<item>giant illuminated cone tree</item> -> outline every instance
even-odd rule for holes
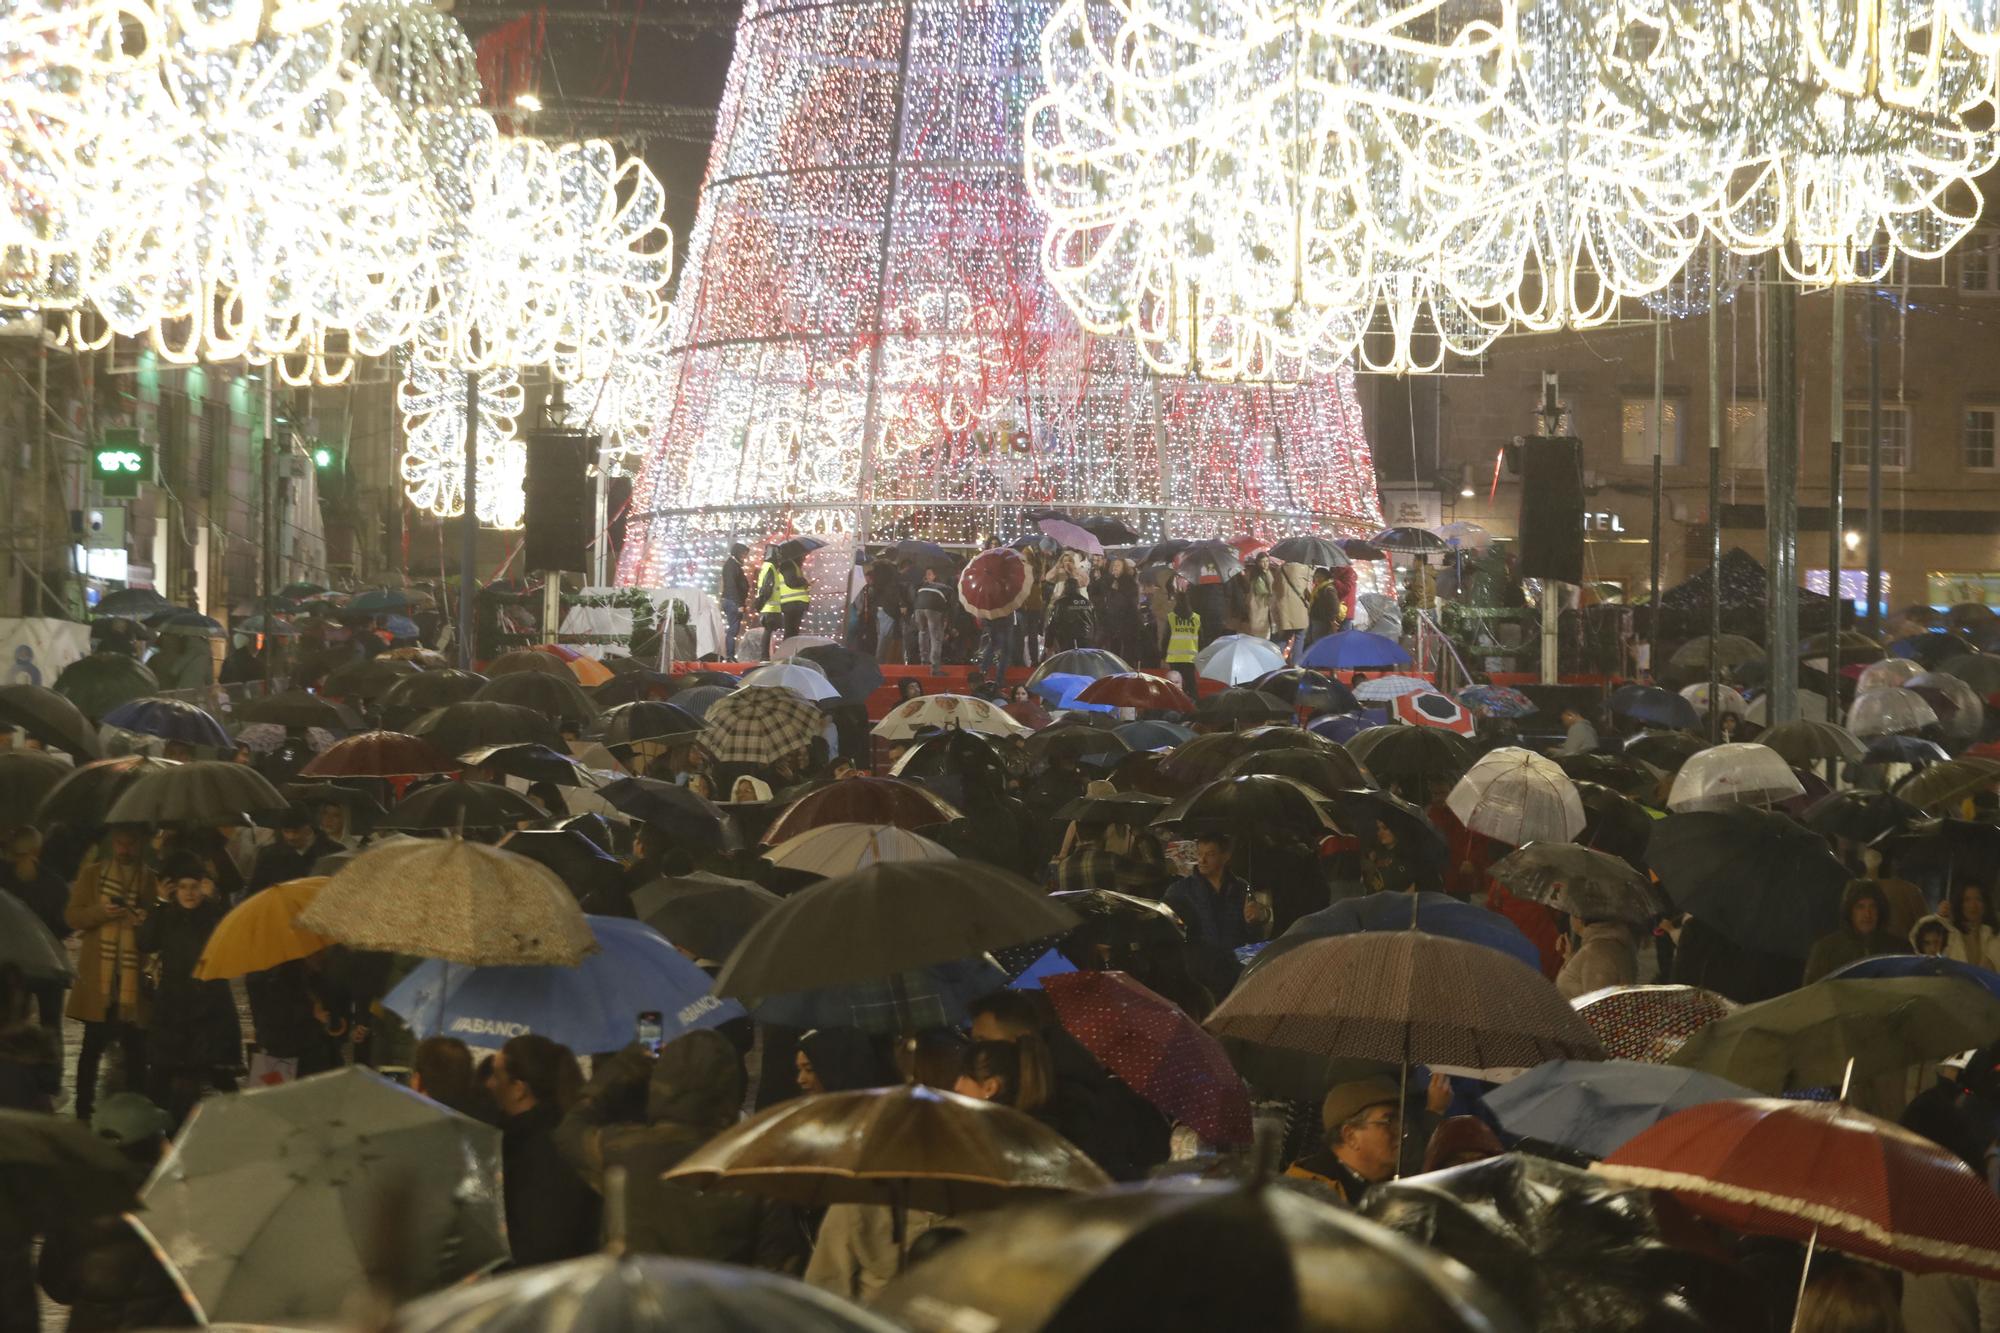
[[[1344,369],[1306,383],[1216,384],[1148,371],[1128,337],[1088,337],[1042,275],[1041,222],[1027,200],[1022,172],[1025,108],[1042,90],[1036,42],[1055,0],[752,0],[742,19],[707,176],[663,350],[665,427],[639,465],[620,581],[652,585],[709,580],[726,545],[810,532],[830,542],[809,564],[819,609],[838,615],[852,543],[916,537],[962,542],[1024,529],[1026,514],[1044,506],[1121,518],[1144,535],[1204,536],[1370,526],[1378,515],[1372,468],[1351,375]]]

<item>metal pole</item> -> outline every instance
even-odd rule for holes
[[[1883,602],[1881,533],[1882,486],[1881,441],[1882,406],[1881,385],[1881,340],[1880,317],[1882,293],[1878,287],[1871,295],[1869,317],[1869,365],[1868,508],[1866,534],[1868,617],[1869,632],[1879,637],[1883,628],[1882,606]]]
[[[1770,666],[1768,721],[1773,724],[1797,718],[1797,473],[1799,452],[1796,324],[1798,287],[1787,281],[1776,255],[1767,256],[1768,289],[1766,409],[1768,422],[1766,472],[1767,604],[1765,648]]]
[[[1719,361],[1719,252],[1713,236],[1707,242],[1707,259],[1710,282],[1707,338],[1709,464],[1708,487],[1710,599],[1708,645],[1709,738],[1712,744],[1720,740],[1720,711],[1718,705],[1720,682],[1721,591],[1720,587],[1721,529],[1720,511],[1721,489],[1721,403]]]
[[[476,511],[478,462],[479,376],[477,371],[467,371],[465,385],[466,423],[460,565],[461,583],[459,603],[459,666],[470,671],[473,666],[478,521]]]
[[[261,490],[262,500],[261,529],[264,549],[261,554],[262,612],[267,618],[275,614],[275,600],[279,585],[277,581],[277,537],[275,487],[274,393],[273,376],[275,364],[263,369]],[[267,694],[274,686],[276,637],[267,637],[266,649],[263,655],[263,673]]]
[[[607,455],[609,436],[608,430],[601,436],[596,470],[594,504],[594,543],[591,575],[593,587],[607,586],[608,564],[608,474]]]
[[[1830,423],[1830,467],[1828,501],[1828,587],[1831,615],[1828,631],[1827,672],[1830,684],[1827,705],[1828,720],[1838,722],[1841,715],[1841,634],[1843,627],[1841,578],[1843,555],[1844,519],[1844,377],[1845,285],[1835,284],[1832,295],[1831,363],[1829,397]]]
[[[48,394],[48,369],[49,353],[46,328],[38,332],[37,395],[37,488],[36,494],[37,566],[42,575],[50,573],[53,567],[48,563],[49,545],[48,541],[50,502],[50,448]],[[61,583],[62,595],[60,607],[45,608],[49,612],[60,614],[69,611],[71,590],[76,586],[74,579],[66,579]],[[65,553],[63,568],[68,571],[75,564],[69,537],[65,531],[61,536]],[[44,595],[50,590],[43,582]]]
[[[1664,367],[1665,363],[1664,316],[1655,320],[1653,411],[1653,440],[1648,620],[1646,639],[1651,661],[1651,649],[1657,644],[1657,621],[1662,580],[1662,544],[1664,481],[1662,445],[1664,429]]]

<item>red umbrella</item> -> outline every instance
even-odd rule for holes
[[[1228,543],[1238,552],[1240,558],[1247,560],[1255,553],[1269,549],[1272,543],[1266,539],[1254,536],[1244,536],[1232,540]]]
[[[1097,678],[1075,696],[1081,702],[1146,710],[1193,712],[1196,705],[1180,687],[1159,677],[1140,672],[1121,672]]]
[[[389,778],[449,772],[464,767],[461,763],[440,751],[424,739],[394,731],[373,731],[359,734],[340,741],[312,759],[300,772],[305,777],[374,777]]]
[[[1040,700],[1031,696],[1026,699],[1014,701],[1005,706],[1002,711],[1022,724],[1038,731],[1050,726],[1054,721]]]
[[[962,817],[957,809],[917,784],[893,778],[858,777],[839,780],[805,794],[777,816],[764,835],[765,844],[774,845],[809,830],[831,823],[888,824],[911,831]]]
[[[1463,705],[1446,695],[1427,690],[1398,696],[1393,702],[1393,711],[1397,717],[1410,724],[1441,729],[1468,736],[1475,734],[1476,719]]]
[[[1222,1046],[1179,1008],[1121,971],[1077,971],[1045,977],[1041,983],[1064,1029],[1132,1089],[1174,1119],[1192,1127],[1206,1143],[1217,1146],[1248,1144],[1253,1136],[1249,1093]]]
[[[965,609],[978,619],[993,620],[1008,617],[1027,600],[1030,590],[1030,570],[1019,552],[1008,548],[999,548],[983,552],[970,561],[960,575],[958,583],[959,598]]]
[[[1594,1169],[1622,1183],[1670,1191],[1694,1212],[1737,1231],[1806,1241],[1914,1273],[1950,1272],[1988,1280],[2000,1279],[2000,1197],[1954,1154],[1898,1126],[1840,1104],[1771,1099],[1738,1099],[1707,1103],[1673,1114],[1631,1140]]]
[[[1572,1005],[1596,1034],[1612,1058],[1664,1064],[1697,1030],[1735,1011],[1740,1006],[1715,992],[1688,985],[1615,986],[1576,997]]]

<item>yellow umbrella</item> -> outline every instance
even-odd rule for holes
[[[302,878],[271,886],[236,906],[217,924],[193,972],[198,980],[231,979],[314,954],[328,947],[333,941],[298,926],[295,918],[316,898],[328,877]]]

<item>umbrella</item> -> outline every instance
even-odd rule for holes
[[[1629,738],[1622,747],[1622,754],[1631,759],[1651,765],[1666,772],[1676,772],[1692,757],[1709,748],[1706,741],[1698,737],[1678,732],[1650,732]]]
[[[1447,731],[1463,736],[1473,735],[1477,724],[1471,713],[1448,695],[1427,690],[1398,695],[1393,702],[1394,715],[1411,726]]]
[[[814,705],[783,689],[748,686],[709,706],[698,743],[714,762],[769,765],[801,752],[822,736],[826,718]]]
[[[1754,641],[1739,635],[1725,634],[1716,639],[1719,666],[1726,673],[1747,663],[1764,661],[1766,656],[1762,647]],[[1706,635],[1688,640],[1668,658],[1668,671],[1678,676],[1706,675],[1709,661],[1709,639]]]
[[[1667,799],[1668,808],[1677,813],[1740,806],[1772,805],[1804,794],[1802,783],[1781,755],[1760,743],[1731,743],[1708,748],[1690,757],[1677,772]]]
[[[1363,703],[1387,703],[1407,695],[1435,691],[1436,687],[1425,677],[1399,674],[1388,674],[1362,681],[1353,688],[1354,698]]]
[[[649,740],[692,739],[702,726],[701,719],[677,704],[656,700],[640,700],[611,708],[602,713],[600,738],[606,746],[630,745]]]
[[[727,1129],[667,1171],[665,1178],[701,1188],[725,1187],[808,1207],[840,1202],[871,1203],[949,1213],[992,1207],[1023,1195],[1088,1191],[1110,1184],[1107,1176],[1080,1150],[1030,1116],[1006,1106],[916,1085],[823,1093],[787,1100]]]
[[[1861,744],[1844,728],[1830,722],[1815,720],[1796,720],[1775,725],[1759,735],[1758,742],[1776,753],[1788,764],[1804,766],[1820,760],[1831,759],[1846,763],[1861,762],[1865,753]]]
[[[1189,713],[1194,711],[1195,703],[1179,686],[1158,676],[1134,672],[1114,674],[1092,680],[1074,696],[1081,703],[1131,708],[1139,710]]]
[[[1360,707],[1350,688],[1331,676],[1309,668],[1290,667],[1270,672],[1253,683],[1256,688],[1279,697],[1299,708],[1318,712],[1347,713],[1355,711]]]
[[[838,1026],[901,1038],[931,1028],[966,1028],[972,1023],[971,1004],[1007,984],[1007,975],[991,957],[983,956],[897,972],[874,980],[774,994],[747,1002],[751,1013],[760,1023],[803,1030]]]
[[[1467,743],[1442,729],[1395,726],[1368,729],[1349,743],[1350,752],[1382,782],[1455,782],[1475,762],[1475,754]]]
[[[92,611],[96,616],[141,619],[177,608],[156,590],[144,588],[127,588],[114,591],[101,597]]]
[[[1672,1192],[1688,1208],[1733,1230],[1821,1243],[1832,1249],[1915,1273],[1952,1272],[1992,1281],[2000,1277],[2000,1198],[1954,1154],[1913,1133],[1844,1105],[1768,1099],[1739,1099],[1701,1104],[1670,1117],[1631,1140],[1594,1169],[1613,1180]]]
[[[437,669],[401,677],[376,701],[383,712],[418,714],[470,699],[488,682],[488,677],[479,673],[454,669]]]
[[[1124,741],[1130,750],[1153,750],[1170,748],[1194,739],[1193,729],[1180,724],[1155,720],[1147,720],[1120,725],[1111,734]]]
[[[1811,689],[1799,689],[1796,698],[1796,711],[1800,717],[1825,721],[1837,720],[1838,713],[1829,703],[1826,696]],[[1771,725],[1770,711],[1771,697],[1766,693],[1752,702],[1745,717],[1746,721],[1761,726]]]
[[[598,710],[561,663],[545,654],[529,654],[542,661],[555,661],[559,674],[520,672],[495,675],[473,695],[475,701],[514,705],[568,723],[586,726],[597,718]]]
[[[1957,635],[1940,631],[1930,631],[1898,639],[1887,645],[1887,652],[1894,656],[1916,661],[1928,669],[1935,669],[1943,662],[1965,654],[1969,645],[1965,639]]]
[[[300,926],[354,948],[401,953],[475,965],[549,964],[574,965],[596,946],[573,896],[553,874],[529,858],[477,843],[450,838],[398,840],[364,850],[334,875],[297,919]]]
[[[840,645],[829,644],[804,647],[792,654],[800,661],[818,668],[827,678],[844,701],[855,704],[865,704],[870,696],[884,685],[885,679],[878,663],[871,657]]]
[[[564,742],[554,719],[538,709],[487,699],[471,699],[447,705],[425,714],[408,724],[410,734],[424,738],[446,754],[459,755],[485,746],[533,742],[560,748]]]
[[[1026,602],[1033,589],[1031,571],[1019,552],[1005,548],[984,551],[971,560],[960,574],[957,583],[959,602],[966,611],[979,620],[999,620],[1010,616]]]
[[[1245,684],[1286,666],[1284,652],[1267,638],[1245,634],[1227,634],[1218,637],[1197,653],[1194,663],[1198,677],[1228,685]]]
[[[1937,670],[1965,681],[1984,697],[2000,691],[2000,654],[1978,652],[1949,658],[1938,665]]]
[[[1177,1007],[1121,971],[1090,971],[1048,976],[1041,982],[1062,1027],[1120,1080],[1173,1120],[1191,1126],[1206,1144],[1223,1147],[1247,1145],[1251,1139],[1251,1110],[1248,1092],[1219,1043]]]
[[[303,1324],[334,1320],[369,1283],[378,1227],[387,1207],[396,1208],[397,1266],[431,1287],[465,1279],[506,1258],[499,1132],[358,1066],[201,1102],[144,1187],[144,1209],[130,1219],[171,1266],[205,1323]]]
[[[1671,1058],[1671,1062],[1734,1080],[1760,1092],[1776,1094],[1842,1084],[1851,1063],[1854,1078],[1865,1080],[1981,1046],[2000,1032],[2000,997],[1951,977],[1913,976],[1896,978],[1826,978],[1770,1000],[1746,1006],[1698,1030]]]
[[[586,918],[599,949],[575,966],[500,966],[463,968],[432,959],[419,964],[384,997],[382,1004],[404,1018],[418,1036],[456,1036],[483,1045],[479,1039],[537,1033],[578,1051],[612,1051],[632,1042],[639,1013],[658,1013],[664,1043],[694,1031],[748,1016],[738,1003],[709,995],[709,975],[680,953],[663,935],[640,921],[592,915]]]
[[[1237,727],[1247,725],[1251,726],[1289,719],[1292,713],[1291,706],[1282,699],[1252,688],[1228,688],[1202,699],[1195,711],[1195,719],[1203,725]]]
[[[1664,1064],[1692,1035],[1706,1025],[1736,1011],[1740,1006],[1718,994],[1698,987],[1683,985],[1613,986],[1577,997],[1572,1005],[1592,1028],[1612,1058]]]
[[[573,786],[585,785],[583,765],[574,755],[535,743],[479,747],[459,757],[468,768],[488,769],[505,777],[517,778],[526,782]]]
[[[1303,564],[1317,568],[1339,568],[1351,563],[1347,554],[1335,541],[1315,536],[1304,535],[1282,538],[1268,549],[1270,556],[1282,562]]]
[[[1261,968],[1307,941],[1366,932],[1391,932],[1412,929],[1493,949],[1530,967],[1540,969],[1540,953],[1514,923],[1500,914],[1439,892],[1426,891],[1417,893],[1381,892],[1346,899],[1300,917],[1257,957],[1252,969]]]
[[[1518,691],[1507,687],[1488,685],[1475,685],[1459,691],[1456,697],[1459,703],[1482,716],[1499,719],[1515,719],[1531,715],[1539,711],[1539,706],[1532,699]]]
[[[1961,757],[1946,762],[1932,764],[1909,777],[1895,788],[1895,794],[1907,803],[1932,813],[1942,813],[1954,810],[1961,801],[2000,782],[2000,761],[1970,757]]]
[[[1068,649],[1045,657],[1029,678],[1028,683],[1031,687],[1053,675],[1064,674],[1094,679],[1117,674],[1131,674],[1134,669],[1119,656],[1106,650],[1091,648]]]
[[[780,842],[818,826],[834,823],[892,824],[900,828],[918,830],[960,818],[960,811],[919,784],[888,778],[863,777],[839,780],[804,794],[775,818],[764,833],[766,843]]]
[[[781,560],[788,559],[801,560],[827,545],[825,540],[815,536],[803,534],[795,534],[778,545],[774,554],[776,559]]]
[[[382,614],[409,609],[415,604],[410,594],[404,591],[385,588],[375,588],[358,592],[347,603],[347,610],[371,614]]]
[[[1687,699],[1666,689],[1655,687],[1641,687],[1628,694],[1622,690],[1618,692],[1623,698],[1613,697],[1612,711],[1644,725],[1668,729],[1694,730],[1702,725],[1703,714]]]
[[[1879,688],[1890,688],[1904,684],[1912,677],[1923,673],[1925,669],[1921,663],[1903,657],[1891,657],[1869,663],[1855,679],[1856,692]],[[1950,663],[1939,669],[1950,673]],[[1957,658],[1952,660],[1964,662],[1967,658]]]
[[[1507,1133],[1573,1150],[1594,1158],[1603,1158],[1667,1116],[1695,1105],[1756,1095],[1751,1089],[1697,1070],[1614,1058],[1606,1061],[1552,1061],[1484,1094],[1483,1101]]]
[[[1219,778],[1162,810],[1151,821],[1157,825],[1175,825],[1184,837],[1215,833],[1248,840],[1266,840],[1282,832],[1317,838],[1334,827],[1315,803],[1313,791],[1290,779],[1269,774]]]
[[[1927,672],[1911,677],[1904,686],[1926,700],[1938,715],[1943,734],[1953,741],[1971,741],[1980,737],[1985,719],[1985,704],[1971,685],[1955,676],[1939,672]]]
[[[1923,811],[1888,793],[1849,790],[1832,794],[1817,801],[1808,810],[1805,821],[1807,827],[1825,836],[1843,838],[1858,843],[1872,843],[1893,833],[1900,832],[1923,818]]]
[[[1404,667],[1412,664],[1412,658],[1393,639],[1359,630],[1350,629],[1323,636],[1312,643],[1298,659],[1298,665],[1325,670],[1370,670]]]
[[[1576,782],[1594,784],[1628,797],[1649,799],[1656,797],[1661,783],[1661,777],[1658,771],[1641,761],[1620,755],[1588,753],[1554,756],[1558,765]]]
[[[1100,541],[1112,545],[1129,545],[1140,541],[1140,535],[1121,519],[1113,516],[1084,516],[1073,519],[1076,524],[1095,535]]]
[[[1468,829],[1513,846],[1535,841],[1560,842],[1576,837],[1585,827],[1585,814],[1573,783],[1553,761],[1526,749],[1503,747],[1484,755],[1460,778],[1447,797],[1446,806]]]
[[[740,678],[743,687],[786,689],[809,702],[840,698],[840,693],[818,668],[808,663],[773,662],[752,669]]]
[[[409,831],[506,828],[525,821],[538,821],[546,816],[540,808],[510,788],[481,782],[447,781],[420,788],[395,804],[377,826],[384,829]]]
[[[1088,554],[1101,554],[1104,546],[1097,536],[1080,526],[1062,519],[1046,518],[1038,521],[1037,526],[1041,532],[1055,541],[1064,549],[1079,551]]]
[[[792,1278],[733,1264],[652,1255],[600,1254],[488,1278],[404,1306],[394,1315],[398,1333],[450,1333],[477,1328],[493,1333],[585,1333],[670,1326],[680,1333],[746,1333],[750,1330],[783,1329],[790,1333],[895,1333],[894,1326],[835,1296]]]
[[[61,823],[87,829],[106,824],[105,813],[124,791],[146,776],[180,767],[178,762],[140,756],[124,756],[85,764],[62,777],[43,797],[32,822],[41,828]]]
[[[592,700],[602,708],[643,700],[664,699],[673,692],[673,685],[681,677],[630,664],[634,659],[620,657],[611,659],[615,670],[613,679],[592,690]]]
[[[932,694],[911,699],[897,705],[872,729],[872,734],[886,740],[909,740],[926,729],[961,730],[1001,737],[1030,735],[1030,729],[1014,719],[999,706],[983,699],[959,694]]]
[[[552,643],[531,645],[530,651],[553,657],[563,665],[577,684],[589,688],[610,682],[616,675],[606,664],[571,647]]]
[[[323,692],[334,696],[373,699],[386,695],[401,679],[421,673],[422,668],[407,660],[378,656],[341,665],[326,674],[319,686]]]
[[[28,904],[11,892],[0,892],[0,967],[18,967],[28,984],[66,987],[74,981],[74,972],[66,949]]]
[[[836,823],[821,825],[769,848],[764,857],[779,868],[830,878],[846,875],[881,862],[937,861],[957,859],[954,853],[921,835],[890,825]]]
[[[1419,527],[1401,526],[1382,530],[1369,539],[1372,545],[1387,552],[1418,555],[1440,552],[1449,549],[1446,541],[1434,531]]]
[[[163,636],[215,639],[225,638],[227,632],[221,622],[193,610],[179,610],[153,622],[155,630]]]
[[[0,1110],[0,1200],[5,1200],[10,1224],[25,1234],[63,1229],[120,1213],[136,1206],[133,1165],[109,1140],[94,1133],[88,1124],[67,1116],[16,1110]]]
[[[1511,852],[1490,867],[1488,872],[1515,896],[1553,907],[1583,921],[1619,921],[1648,931],[1672,906],[1655,886],[1621,857],[1568,842],[1535,842]]]
[[[558,658],[531,647],[511,650],[500,654],[487,663],[486,675],[494,680],[512,674],[543,675],[575,682],[567,666]]]
[[[175,742],[221,750],[232,750],[235,743],[229,734],[213,716],[199,706],[179,700],[164,698],[143,698],[129,701],[105,713],[101,720],[104,725]]]
[[[1248,1187],[1225,1181],[1172,1178],[1052,1203],[1018,1206],[985,1222],[967,1238],[906,1271],[877,1297],[874,1308],[914,1329],[988,1330],[992,1333],[1072,1333],[1100,1329],[1277,1329],[1380,1333],[1419,1329],[1432,1333],[1513,1333],[1522,1326],[1462,1268],[1320,1199],[1281,1186]]]
[[[1242,572],[1242,561],[1237,551],[1226,542],[1209,540],[1192,543],[1172,559],[1172,567],[1179,576],[1192,584],[1214,585],[1224,583]]]
[[[1334,1060],[1369,1060],[1471,1073],[1522,1068],[1557,1058],[1602,1059],[1602,1047],[1588,1027],[1541,974],[1492,948],[1404,929],[1393,933],[1369,932],[1310,941],[1251,971],[1204,1024],[1226,1044],[1250,1083],[1273,1095],[1315,1098],[1324,1093]]]
[[[261,698],[245,700],[232,706],[232,719],[241,723],[269,723],[295,730],[317,727],[329,730],[362,730],[361,720],[352,710],[304,690],[292,689]]]
[[[0,826],[9,828],[31,824],[35,811],[51,790],[74,771],[73,765],[63,757],[45,751],[8,749],[0,751]]]
[[[819,883],[790,898],[753,928],[717,975],[716,994],[732,996],[766,995],[880,979],[908,969],[977,956],[981,952],[1058,935],[1077,925],[1077,918],[1020,877],[995,867],[962,860],[950,862],[887,862]]]
[[[1718,685],[1714,697],[1715,708],[1722,714],[1746,717],[1750,709],[1749,701],[1737,690],[1727,685]],[[1710,695],[1708,682],[1702,681],[1685,686],[1679,692],[1680,696],[1692,706],[1701,719],[1706,719],[1710,710]]]
[[[1335,749],[1328,751],[1296,749],[1252,751],[1236,759],[1224,771],[1223,776],[1275,775],[1301,783],[1322,795],[1367,788],[1370,783],[1361,768],[1345,750]]]
[[[1888,954],[1868,957],[1844,966],[1829,974],[1826,979],[1855,980],[1908,977],[1947,977],[1975,985],[2000,998],[2000,972],[1962,962],[1943,955]]]
[[[1781,814],[1741,806],[1673,815],[1657,823],[1648,848],[1648,860],[1675,906],[1706,921],[1739,947],[1794,958],[1804,958],[1815,940],[1838,927],[1838,903],[1849,874],[1820,838]]]
[[[613,808],[639,822],[661,830],[674,839],[721,851],[734,850],[740,840],[729,813],[716,803],[679,784],[656,779],[625,776],[598,789],[597,796]]]
[[[300,771],[303,776],[327,778],[390,778],[428,775],[457,770],[461,764],[422,738],[391,731],[372,731],[346,738],[314,757]]]
[[[290,802],[260,774],[248,766],[225,761],[195,761],[144,774],[123,790],[103,818],[109,824],[228,824],[242,822],[243,816],[277,812],[288,808]]]
[[[316,954],[328,947],[333,941],[299,926],[296,919],[326,884],[326,877],[309,877],[272,885],[245,898],[216,924],[198,959],[193,975],[199,980],[233,979]]]
[[[1914,690],[1906,687],[1894,687],[1859,691],[1848,711],[1847,724],[1853,734],[1864,739],[1891,734],[1915,733],[1940,724],[1939,715],[1930,702]]]
[[[677,945],[702,958],[719,960],[727,957],[754,925],[784,900],[752,882],[697,871],[683,877],[657,879],[631,892],[636,915]]]
[[[95,759],[101,752],[95,729],[70,699],[42,686],[23,683],[0,685],[0,728],[18,727],[30,737],[82,760]]]
[[[122,652],[95,652],[65,665],[54,683],[54,691],[69,700],[87,717],[100,718],[124,702],[157,694],[161,686],[153,673],[132,657]]]
[[[1907,831],[1893,836],[1885,846],[1898,873],[1906,878],[1932,876],[1948,884],[1958,884],[1958,866],[1991,865],[2000,855],[2000,827],[1991,823],[1946,817],[1927,820]]]

